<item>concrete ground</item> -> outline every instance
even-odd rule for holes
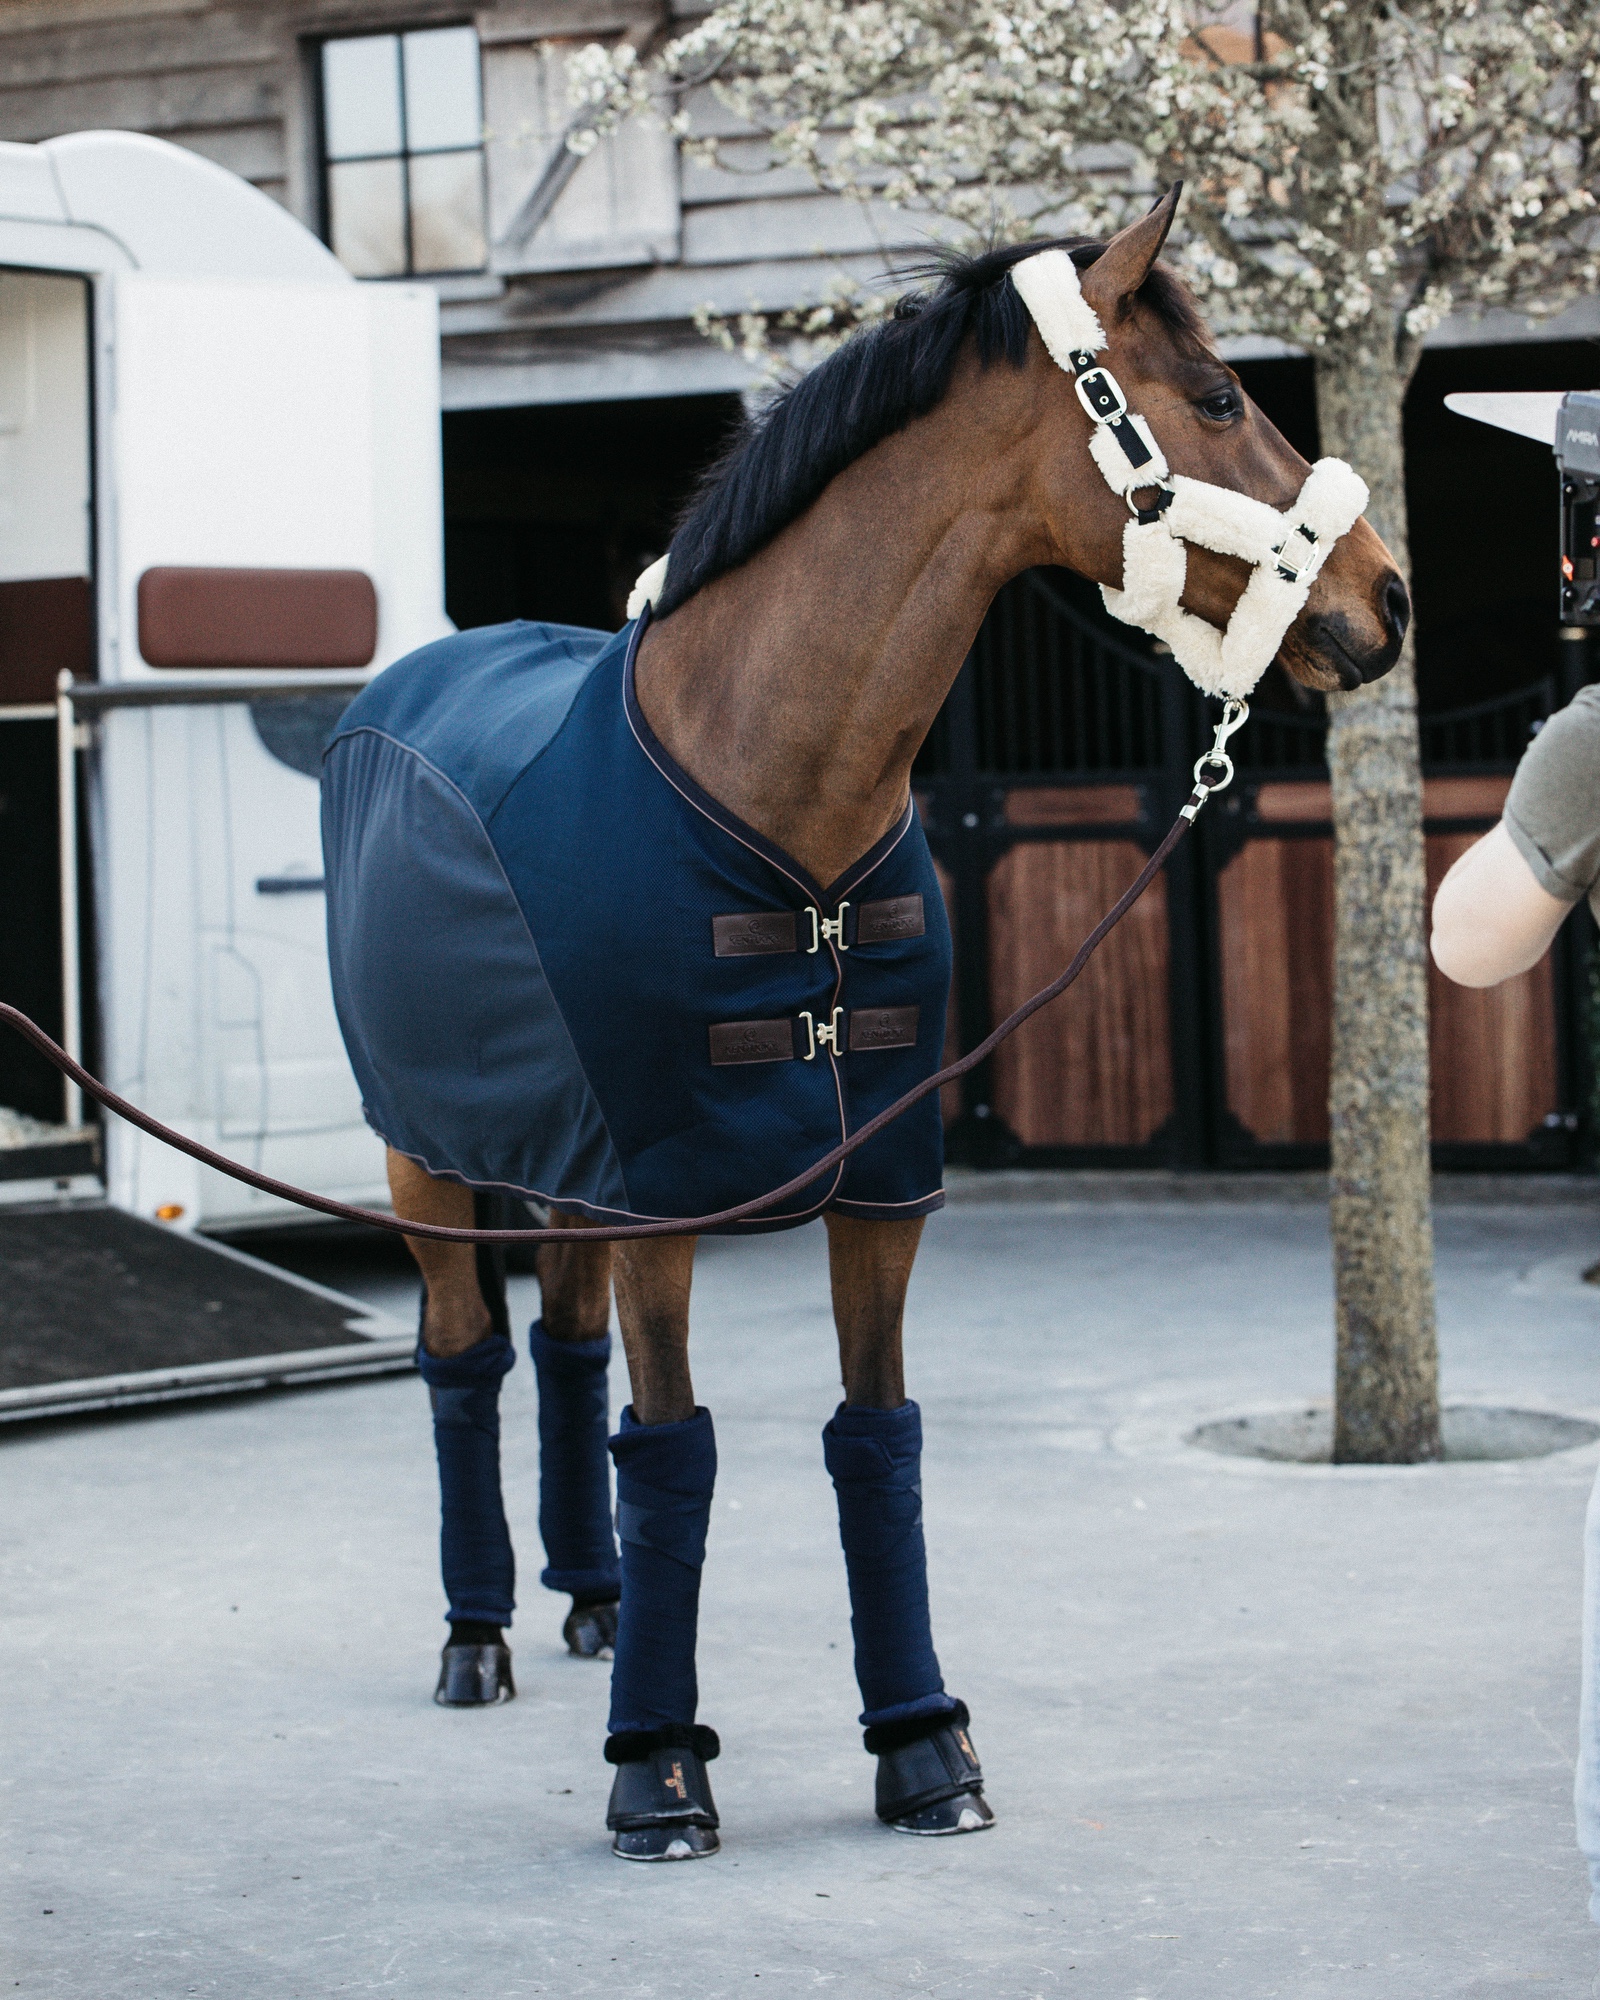
[[[704,1247],[697,1277],[696,1387],[717,1418],[723,1467],[704,1582],[701,1714],[721,1731],[722,1857],[693,1867],[627,1868],[605,1850],[604,1668],[563,1656],[559,1602],[538,1590],[532,1378],[525,1357],[506,1385],[507,1485],[526,1581],[514,1641],[520,1700],[495,1712],[441,1712],[429,1701],[441,1633],[432,1452],[420,1386],[410,1378],[9,1437],[0,1446],[8,1614],[0,1640],[7,1926],[0,1968],[11,1991],[92,2000],[375,1994],[718,2000],[732,1994],[1187,2000],[1409,2000],[1591,1992],[1597,1951],[1571,1831],[1581,1521],[1600,1446],[1523,1464],[1338,1471],[1215,1458],[1182,1442],[1196,1422],[1327,1393],[1330,1309],[1325,1221],[1312,1205],[1184,1203],[956,1207],[930,1224],[909,1307],[912,1387],[926,1414],[925,1488],[936,1631],[948,1685],[968,1700],[1000,1825],[987,1835],[923,1844],[878,1828],[856,1727],[843,1573],[817,1433],[836,1399],[821,1230]],[[1447,1397],[1600,1415],[1600,1294],[1578,1275],[1600,1252],[1600,1214],[1491,1208],[1440,1213],[1440,1308]],[[369,1267],[347,1281],[385,1304],[401,1281]]]

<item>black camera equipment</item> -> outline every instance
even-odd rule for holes
[[[1542,443],[1554,453],[1559,486],[1560,520],[1558,592],[1558,693],[1563,703],[1593,678],[1591,631],[1600,628],[1600,514],[1600,391],[1518,391],[1514,392],[1458,392],[1445,396],[1446,406],[1455,413]]]
[[[1600,627],[1600,461],[1600,392],[1571,392],[1561,399],[1555,430],[1554,445],[1561,492],[1560,591],[1560,619],[1565,626]]]

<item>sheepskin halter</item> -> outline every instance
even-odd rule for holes
[[[1128,504],[1132,517],[1124,531],[1123,589],[1101,588],[1110,615],[1152,634],[1167,645],[1189,678],[1206,693],[1233,699],[1247,697],[1273,659],[1335,543],[1361,517],[1369,497],[1365,482],[1341,459],[1323,458],[1314,465],[1295,503],[1284,513],[1232,489],[1173,474],[1145,419],[1129,410],[1126,396],[1113,375],[1093,359],[1108,343],[1101,322],[1082,294],[1076,266],[1068,252],[1051,248],[1015,264],[1009,274],[1053,360],[1073,378],[1079,400],[1093,423],[1090,451],[1106,483]],[[1183,609],[1180,601],[1186,580],[1187,542],[1247,561],[1255,570],[1223,632]],[[1139,508],[1133,495],[1154,491],[1154,503]]]
[[[1051,248],[1020,261],[1008,273],[1054,361],[1073,378],[1078,397],[1094,426],[1089,451],[1110,488],[1127,502],[1132,517],[1124,531],[1123,588],[1101,588],[1110,615],[1160,639],[1199,689],[1222,698],[1241,699],[1251,692],[1277,653],[1332,548],[1363,513],[1369,497],[1366,485],[1345,461],[1325,457],[1314,465],[1295,503],[1284,513],[1232,489],[1173,474],[1144,417],[1132,412],[1117,379],[1093,358],[1108,345],[1102,323],[1083,296],[1076,266],[1068,252]],[[1224,632],[1183,609],[1180,602],[1186,579],[1188,542],[1244,560],[1255,568]],[[627,603],[630,620],[659,601],[666,583],[668,557],[663,556],[641,573]],[[1154,492],[1152,505],[1139,507],[1133,495]]]

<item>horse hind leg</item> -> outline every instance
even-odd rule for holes
[[[830,1213],[827,1217],[832,1291],[846,1398],[823,1431],[825,1461],[835,1486],[847,1569],[866,1749],[877,1757],[876,1813],[892,1829],[925,1836],[984,1830],[995,1817],[983,1795],[983,1774],[969,1734],[967,1708],[945,1690],[931,1635],[921,1503],[921,1427],[919,1406],[905,1398],[902,1340],[904,1302],[922,1223],[865,1221]]]
[[[696,1641],[699,1588],[716,1468],[716,1445],[709,1411],[696,1407],[686,1353],[694,1239],[674,1238],[619,1246],[616,1262],[617,1301],[634,1397],[610,1446],[616,1463],[623,1585],[613,1667],[606,1758],[616,1770],[607,1813],[614,1854],[633,1861],[693,1860],[717,1852],[718,1818],[705,1766],[719,1753],[716,1733],[697,1721]]]
[[[441,1562],[450,1626],[434,1700],[447,1707],[477,1707],[511,1700],[515,1694],[510,1651],[503,1639],[514,1609],[515,1562],[501,1494],[499,1439],[500,1382],[515,1360],[506,1313],[503,1265],[487,1247],[406,1238],[424,1280],[416,1362],[429,1391],[441,1495]],[[391,1149],[387,1158],[394,1211],[403,1219],[474,1227],[489,1206],[460,1184],[436,1179]]]
[[[613,1531],[608,1451],[611,1272],[611,1245],[600,1242],[540,1245],[537,1262],[542,1313],[529,1329],[529,1347],[537,1378],[540,1454],[539,1523],[546,1559],[540,1582],[548,1589],[569,1594],[572,1602],[562,1629],[569,1652],[580,1658],[613,1658],[622,1575]],[[551,1222],[581,1224],[583,1218],[551,1210]]]

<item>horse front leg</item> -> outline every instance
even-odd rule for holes
[[[442,1705],[467,1708],[509,1700],[515,1693],[509,1648],[503,1642],[514,1608],[515,1561],[501,1495],[499,1403],[501,1381],[515,1361],[505,1300],[503,1264],[484,1247],[405,1238],[424,1280],[416,1361],[430,1396],[441,1496],[441,1561],[450,1629],[434,1699]],[[386,1158],[394,1211],[400,1219],[472,1227],[485,1206],[462,1184],[436,1179],[391,1148]]]
[[[852,1628],[866,1748],[878,1758],[876,1788],[877,1817],[898,1831],[928,1835],[979,1831],[993,1823],[968,1729],[968,1709],[945,1691],[931,1635],[921,1503],[921,1427],[919,1406],[904,1395],[903,1306],[923,1221],[866,1221],[830,1213],[827,1220],[832,1294],[845,1398],[823,1432],[825,1461],[835,1486],[852,1609]]]
[[[548,1590],[569,1593],[572,1603],[562,1629],[569,1651],[577,1657],[610,1659],[615,1642],[621,1579],[612,1519],[608,1439],[610,1428],[609,1362],[612,1261],[610,1243],[541,1244],[537,1257],[542,1313],[529,1330],[529,1346],[537,1381],[539,1442],[539,1527],[547,1561],[539,1579]],[[551,1221],[581,1223],[583,1219],[551,1211]]]
[[[606,1816],[615,1855],[637,1861],[691,1860],[718,1851],[718,1819],[705,1766],[718,1752],[716,1733],[699,1722],[695,1659],[699,1590],[716,1468],[716,1447],[710,1412],[695,1405],[688,1358],[689,1301],[695,1244],[691,1237],[624,1242],[616,1255],[616,1295],[633,1397],[610,1444],[616,1467],[622,1586],[605,1757],[617,1769]]]

